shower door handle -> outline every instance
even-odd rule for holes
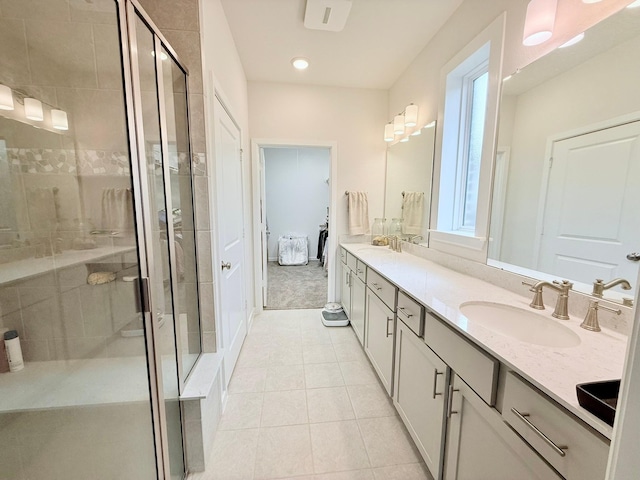
[[[230,262],[224,263],[226,262],[222,262],[221,266],[222,270],[229,269],[230,271],[231,267],[231,263]]]

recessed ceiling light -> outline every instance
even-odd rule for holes
[[[300,57],[296,57],[291,60],[293,67],[299,70],[304,70],[309,67],[309,62],[306,58]]]
[[[584,38],[585,34],[586,33],[582,32],[568,41],[558,47],[559,48],[565,48],[574,45],[579,42]]]
[[[626,8],[633,9],[631,8],[636,8],[640,7],[640,0],[636,0],[627,6]]]

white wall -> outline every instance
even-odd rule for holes
[[[347,233],[347,202],[343,192],[347,190],[368,192],[369,201],[369,218],[371,223],[374,217],[381,217],[383,213],[386,144],[383,140],[383,130],[387,120],[387,91],[383,90],[328,87],[273,83],[249,82],[250,124],[251,136],[255,138],[297,141],[304,145],[306,141],[337,141],[338,171],[332,173],[332,181],[337,181],[338,201],[336,231],[339,235]],[[336,285],[339,274],[336,269]]]
[[[330,151],[325,148],[264,148],[265,168],[266,216],[270,232],[268,251],[269,261],[278,261],[278,240],[281,235],[296,233],[306,235],[309,240],[309,259],[314,260],[317,256],[319,225],[325,223],[330,196],[328,181],[329,177]]]
[[[214,171],[214,131],[213,112],[214,96],[216,92],[222,97],[223,102],[240,128],[242,139],[242,148],[244,152],[243,173],[244,196],[245,258],[245,277],[247,306],[249,314],[255,306],[253,256],[252,206],[253,198],[252,194],[251,167],[249,160],[250,142],[247,80],[220,0],[200,0],[200,15],[204,89],[208,156],[207,167],[210,174]],[[212,207],[211,216],[215,226],[215,203]],[[214,267],[214,275],[219,271]],[[213,241],[215,242],[215,228]],[[214,265],[218,264],[214,258]]]

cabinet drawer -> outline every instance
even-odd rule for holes
[[[427,345],[449,365],[488,405],[493,406],[495,401],[499,368],[499,362],[488,354],[474,345],[459,334],[447,326],[440,319],[427,312],[425,319],[424,339]]]
[[[355,256],[348,252],[346,252],[347,259],[346,263],[351,270],[356,271],[357,263],[357,259]]]
[[[340,248],[340,259],[342,263],[346,264],[347,262],[347,253],[345,249],[344,248]]]
[[[373,270],[369,269],[367,277],[367,285],[394,313],[396,309],[396,287]]]
[[[354,271],[359,278],[364,282],[366,282],[366,277],[367,267],[365,263],[358,259],[357,258],[356,268]]]
[[[510,371],[506,378],[504,395],[503,418],[513,428],[546,460],[568,480],[602,480],[605,476],[609,450],[609,441],[569,413],[535,388]]]
[[[416,334],[420,337],[423,337],[424,331],[424,307],[400,290],[398,293],[397,306],[397,312],[398,318]]]

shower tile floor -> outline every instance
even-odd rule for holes
[[[323,327],[320,318],[320,310],[268,310],[256,317],[251,331],[246,339],[230,383],[228,402],[217,431],[207,471],[189,476],[189,480],[293,479],[308,480],[415,480],[432,479],[390,400],[380,383],[351,327]]]

